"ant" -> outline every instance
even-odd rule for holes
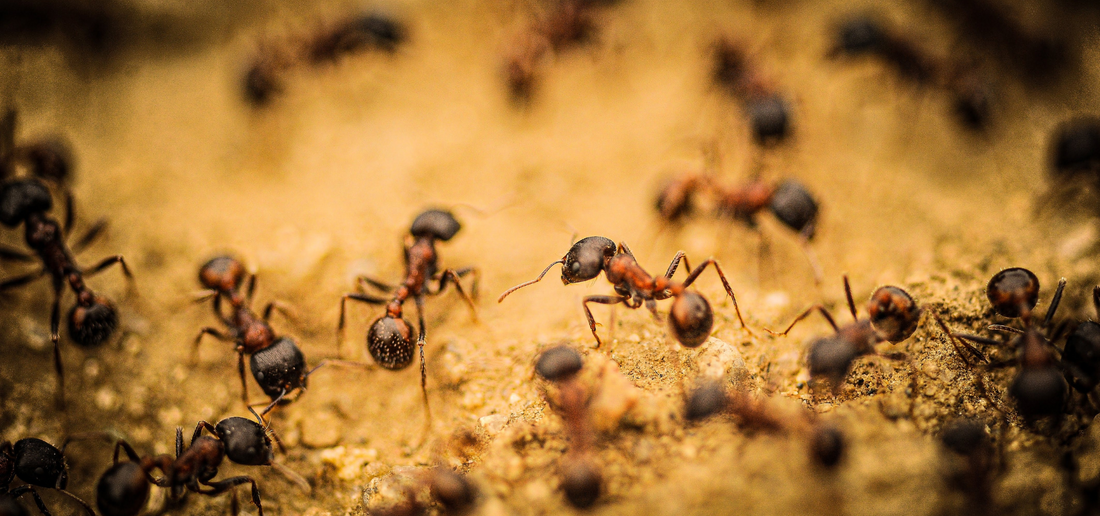
[[[542,353],[536,363],[535,370],[540,377],[558,386],[559,394],[559,408],[565,421],[570,444],[569,450],[561,462],[562,488],[568,501],[575,507],[584,509],[593,505],[601,494],[603,481],[600,469],[592,457],[591,448],[594,434],[589,415],[590,392],[577,377],[583,366],[582,357],[573,349],[564,345],[551,348]]]
[[[959,419],[948,423],[944,428],[939,440],[945,448],[966,460],[965,467],[951,472],[948,480],[950,485],[966,492],[971,514],[996,513],[992,508],[992,485],[999,467],[995,465],[997,457],[992,443],[983,423],[969,419]]]
[[[783,332],[766,331],[775,336],[785,336],[797,323],[816,311],[824,317],[836,333],[813,341],[810,345],[807,356],[812,381],[823,377],[829,380],[835,391],[839,390],[853,363],[857,358],[868,355],[875,355],[893,359],[900,358],[887,354],[879,354],[873,346],[882,342],[899,343],[910,337],[916,330],[923,310],[906,291],[894,286],[881,286],[871,294],[866,307],[870,317],[862,319],[858,316],[847,274],[843,278],[847,303],[854,321],[846,326],[839,327],[827,309],[821,304],[811,306],[798,315]]]
[[[211,327],[204,327],[194,341],[191,360],[192,364],[197,363],[199,347],[205,335],[210,335],[220,340],[235,343],[238,356],[238,368],[242,386],[242,400],[249,405],[247,381],[244,372],[244,356],[249,355],[252,374],[266,395],[270,397],[273,404],[288,402],[284,397],[297,389],[301,394],[306,389],[308,377],[321,366],[307,372],[305,358],[293,339],[285,336],[278,338],[268,322],[273,311],[277,309],[285,313],[285,307],[277,301],[269,302],[265,307],[260,318],[250,308],[256,284],[256,276],[248,273],[248,285],[243,293],[241,289],[246,275],[244,265],[232,256],[218,256],[206,262],[199,270],[199,281],[206,289],[196,300],[200,302],[213,297],[214,312],[229,330],[228,334]],[[223,315],[221,303],[224,296],[232,309],[230,316]]]
[[[961,61],[955,62],[931,55],[913,40],[886,27],[872,16],[860,15],[842,22],[837,28],[835,44],[829,52],[829,58],[844,54],[851,56],[873,55],[893,67],[900,78],[921,85],[933,84],[946,91],[952,96],[954,109],[960,120],[968,127],[976,130],[984,128],[990,115],[991,92],[988,83],[975,67]]]
[[[1079,323],[1075,329],[1068,336],[1062,352],[1062,366],[1065,371],[1065,375],[1071,386],[1076,390],[1086,395],[1092,392],[1100,382],[1100,324],[1091,320]],[[1096,312],[1100,317],[1100,286],[1095,286],[1093,292],[1093,302]]]
[[[1080,117],[1065,122],[1056,129],[1051,139],[1049,155],[1052,174],[1062,177],[1089,176],[1095,181],[1099,179],[1100,167],[1100,119],[1093,117]]]
[[[744,111],[752,126],[753,133],[757,143],[764,144],[783,141],[790,134],[790,108],[786,100],[776,91],[772,82],[760,71],[740,45],[727,38],[720,38],[713,45],[713,81],[742,102]]]
[[[596,332],[596,322],[587,303],[614,305],[622,303],[632,310],[644,306],[657,318],[656,301],[674,298],[669,314],[669,326],[676,340],[685,347],[692,348],[699,346],[709,337],[713,324],[713,312],[707,300],[700,294],[686,290],[707,267],[713,265],[734,305],[741,326],[747,330],[739,309],[734,293],[715,258],[708,259],[693,270],[682,250],[676,254],[664,275],[654,278],[642,269],[625,243],[616,244],[606,237],[592,236],[576,241],[563,258],[548,265],[537,278],[508,289],[498,299],[498,303],[514,291],[540,281],[554,264],[562,264],[562,280],[565,285],[596,279],[602,271],[615,288],[616,296],[586,296],[582,303],[592,333],[599,347],[603,344]],[[675,283],[671,279],[682,260],[691,271],[683,283]]]
[[[427,514],[430,505],[417,498],[417,491],[426,487],[432,500],[437,502],[443,507],[443,514],[466,514],[476,503],[478,491],[465,475],[445,467],[436,467],[415,477],[415,485],[405,485],[403,490],[404,500],[389,507],[368,510],[367,514],[378,516],[416,516]]]
[[[140,457],[128,442],[119,439],[115,444],[113,464],[100,478],[97,484],[97,505],[104,516],[136,516],[144,506],[148,498],[150,485],[169,488],[173,499],[179,499],[185,490],[208,496],[215,496],[242,484],[251,484],[251,500],[261,516],[263,510],[257,482],[249,476],[239,476],[213,481],[218,472],[218,468],[227,457],[233,463],[249,466],[271,466],[305,490],[309,491],[309,484],[305,479],[274,460],[272,441],[267,435],[270,431],[260,415],[252,411],[260,423],[241,417],[232,417],[219,421],[215,426],[203,420],[197,424],[188,447],[184,449],[182,428],[176,428],[175,457],[165,454],[152,457]],[[124,450],[130,461],[119,462],[119,450]],[[238,512],[236,495],[234,491],[232,511],[235,516]],[[160,470],[164,475],[158,479],[152,476],[153,470]],[[203,430],[210,434],[203,436]]]
[[[423,307],[426,296],[440,295],[450,283],[469,307],[476,321],[476,308],[473,300],[465,291],[459,280],[467,275],[474,276],[471,288],[473,298],[478,296],[479,270],[473,267],[438,270],[438,256],[435,246],[437,241],[447,242],[461,229],[461,225],[448,210],[430,209],[418,215],[412,223],[404,244],[405,278],[400,285],[394,286],[363,275],[356,279],[361,292],[344,294],[341,299],[337,347],[343,339],[346,317],[346,304],[348,300],[386,306],[386,314],[373,322],[367,334],[367,349],[376,363],[387,370],[402,370],[412,362],[414,351],[413,338],[419,348],[421,385],[426,416],[425,428],[430,429],[431,417],[426,388],[426,369],[424,351],[426,332]],[[414,335],[411,324],[403,318],[403,304],[411,297],[415,303],[420,331]],[[366,293],[366,284],[393,295],[389,299]],[[430,282],[437,282],[434,291]]]
[[[376,48],[392,54],[408,39],[408,29],[402,22],[383,14],[375,12],[368,12],[347,18],[336,23],[333,27],[319,32],[306,43],[304,52],[308,60],[313,64],[319,64],[325,62],[334,62],[342,56],[364,49]]]
[[[591,13],[591,8],[599,2],[591,0],[554,0],[554,6],[525,30],[516,36],[506,55],[504,69],[512,100],[520,103],[529,101],[535,85],[538,65],[552,52],[560,52],[571,47],[581,45],[591,40],[596,32],[596,26]]]
[[[46,213],[53,208],[53,200],[47,187],[36,178],[10,180],[0,185],[0,223],[10,228],[24,224],[26,244],[36,253],[43,266],[40,270],[0,281],[0,291],[25,285],[47,274],[51,275],[54,294],[51,315],[50,336],[54,351],[54,363],[58,381],[58,404],[64,405],[64,382],[59,343],[60,311],[61,294],[66,283],[76,296],[76,302],[68,315],[68,334],[76,344],[86,347],[96,347],[108,340],[118,327],[118,311],[108,299],[93,292],[84,282],[84,278],[94,275],[117,263],[133,289],[133,276],[123,257],[117,254],[104,259],[89,269],[83,269],[76,263],[74,256],[93,242],[101,233],[106,223],[100,220],[70,247],[66,240],[68,230],[72,228],[75,215],[72,198],[68,196],[66,218],[63,226]],[[35,261],[36,257],[12,248],[0,248],[0,260],[27,262]]]
[[[7,516],[27,515],[27,513],[15,500],[29,492],[42,515],[51,515],[35,488],[55,489],[79,503],[90,516],[95,516],[92,507],[80,498],[66,490],[68,479],[68,468],[62,451],[46,442],[35,438],[24,438],[13,444],[7,441],[0,442],[0,514]],[[10,489],[10,484],[16,477],[26,484]]]
[[[1017,359],[989,365],[990,369],[1004,367],[1017,363],[1020,368],[1009,388],[1009,394],[1015,399],[1018,412],[1028,422],[1049,416],[1060,417],[1068,394],[1068,389],[1060,363],[1055,357],[1053,342],[1058,341],[1065,325],[1052,329],[1051,324],[1061,299],[1066,283],[1065,278],[1060,279],[1056,292],[1041,323],[1032,325],[1031,317],[1038,300],[1039,286],[1038,278],[1029,270],[1016,267],[1000,271],[991,278],[987,286],[986,293],[995,313],[1004,317],[1021,319],[1026,327],[1022,330],[999,324],[990,325],[987,329],[1016,335],[1009,343],[1017,353]],[[1004,345],[1000,341],[967,334],[951,334],[957,338],[977,343],[993,345]],[[984,384],[981,388],[984,394]]]

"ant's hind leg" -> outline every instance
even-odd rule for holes
[[[351,300],[374,305],[383,305],[389,302],[387,299],[366,294],[356,293],[350,293],[342,296],[340,304],[340,313],[337,331],[337,338],[336,342],[337,348],[337,357],[341,357],[341,344],[344,339],[344,330],[346,322],[346,309],[347,301]]]
[[[57,380],[57,391],[56,400],[58,407],[64,408],[65,404],[64,393],[64,383],[63,368],[59,343],[60,307],[61,285],[55,283],[55,295],[51,310],[51,325],[50,336],[53,347],[54,363]]]
[[[470,309],[473,317],[476,322],[477,314],[476,306],[471,296],[466,293],[459,280],[462,275],[460,272],[453,269],[446,269],[440,276],[438,288],[434,294],[440,294],[448,283],[448,278],[454,285],[455,289]],[[468,273],[477,269],[463,269]]]
[[[361,275],[356,278],[357,285],[362,293],[367,293],[366,285],[369,285],[374,288],[386,293],[393,292],[397,287],[391,284],[377,280],[373,278],[363,275]]]
[[[424,347],[426,343],[426,327],[423,314],[423,296],[415,297],[419,327],[419,332],[417,345],[419,349],[420,361],[420,370],[422,394],[425,411],[425,423],[423,436],[420,445],[425,443],[430,433],[432,421],[432,416],[426,388],[426,368]]]
[[[714,258],[710,258],[694,269],[692,269],[688,277],[683,284],[685,288],[691,285],[706,268],[708,265],[713,265],[727,293],[730,297],[734,305],[736,314],[741,325],[748,333],[753,334],[744,321],[737,302],[736,297],[718,262]],[[685,257],[685,265],[687,261]]]
[[[102,235],[108,224],[107,219],[100,219],[84,232],[71,247],[71,253],[78,254],[96,241]]]
[[[246,476],[239,476],[230,478],[215,482],[203,482],[203,484],[212,488],[208,490],[196,490],[198,493],[209,496],[214,496],[222,493],[239,485],[247,483],[251,484],[251,492],[252,502],[257,508],[259,516],[263,516],[263,509],[258,487],[254,479]]]

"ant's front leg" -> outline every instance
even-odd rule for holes
[[[613,305],[624,302],[629,298],[618,296],[587,296],[582,302],[582,306],[584,310],[592,333],[597,342],[597,349],[603,344],[596,331],[596,322],[587,303],[596,303],[600,304]]]
[[[794,326],[815,311],[818,311],[827,321],[836,333],[840,331],[832,316],[823,305],[817,304],[806,309],[795,318],[783,332],[775,332],[769,329],[764,328],[766,332],[774,336],[786,336]]]
[[[753,333],[747,326],[744,321],[737,302],[735,295],[718,262],[714,258],[710,258],[704,262],[690,272],[683,284],[685,288],[691,285],[708,266],[713,265],[727,293],[733,302],[737,316],[742,327],[751,334]],[[685,266],[689,266],[686,257],[684,257]]]
[[[477,319],[477,311],[473,300],[464,290],[459,280],[464,275],[472,272],[476,275],[474,285],[476,286],[477,269],[473,268],[467,268],[461,270],[447,269],[440,274],[438,289],[434,292],[429,292],[430,295],[437,295],[441,293],[448,284],[448,280],[454,284],[456,290],[470,309],[475,322]]]
[[[224,342],[234,342],[233,338],[224,334],[216,328],[208,327],[203,327],[194,340],[192,353],[190,361],[192,366],[196,365],[198,362],[198,355],[199,349],[203,336],[210,335]]]

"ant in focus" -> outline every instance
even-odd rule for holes
[[[916,330],[923,310],[905,290],[894,286],[882,286],[873,292],[865,306],[870,316],[864,319],[859,318],[851,291],[848,276],[844,275],[843,279],[847,303],[854,321],[846,326],[839,327],[827,309],[821,303],[811,306],[798,315],[783,332],[777,332],[764,328],[772,336],[786,336],[796,324],[814,312],[819,312],[834,330],[834,335],[817,339],[810,344],[807,354],[807,361],[812,382],[823,377],[831,383],[834,392],[839,391],[853,363],[857,358],[868,355],[875,355],[890,359],[901,360],[905,358],[889,354],[880,354],[875,349],[875,345],[882,342],[899,343],[910,337]],[[939,317],[933,314],[938,322]]]
[[[46,442],[35,438],[24,438],[13,444],[5,440],[0,445],[0,516],[24,516],[28,514],[15,500],[29,492],[41,513],[46,516],[51,515],[35,488],[54,489],[73,499],[81,505],[89,516],[96,516],[90,505],[66,489],[68,480],[68,468],[62,451]],[[11,489],[10,485],[15,478],[26,483]]]
[[[43,267],[37,271],[17,276],[0,282],[0,292],[22,286],[49,274],[52,280],[54,295],[51,313],[50,336],[54,351],[54,363],[58,381],[57,399],[60,405],[64,405],[64,382],[60,346],[60,300],[66,283],[77,299],[67,318],[69,337],[82,347],[96,347],[107,341],[118,327],[118,311],[108,299],[93,292],[84,282],[85,277],[94,275],[118,263],[133,290],[133,275],[121,255],[110,256],[88,269],[80,268],[73,256],[95,241],[106,225],[104,220],[95,224],[70,247],[66,237],[74,222],[75,210],[71,197],[67,197],[67,210],[64,226],[49,215],[53,202],[49,189],[36,178],[10,180],[0,185],[0,223],[13,229],[22,224],[25,228],[25,241],[37,256],[16,249],[0,248],[0,260],[27,262],[40,261]]]
[[[431,414],[426,388],[426,370],[424,348],[426,341],[426,329],[423,306],[426,297],[441,294],[450,283],[469,307],[476,321],[476,308],[473,300],[478,294],[479,270],[473,267],[439,270],[436,242],[448,242],[462,227],[450,211],[431,209],[418,215],[412,223],[404,244],[405,279],[397,286],[359,275],[356,282],[361,292],[344,294],[341,299],[337,346],[339,354],[346,321],[346,304],[348,300],[386,306],[386,314],[373,321],[366,337],[367,349],[376,363],[386,369],[396,371],[408,367],[412,361],[416,348],[419,348],[421,385],[426,417],[424,430],[430,430]],[[411,324],[403,318],[403,305],[410,297],[415,302],[420,331],[414,334]],[[368,294],[365,289],[368,285],[393,295],[389,298]],[[471,298],[461,285],[460,279],[472,274]]]
[[[754,138],[758,144],[778,143],[786,139],[790,132],[791,120],[790,108],[787,101],[776,90],[775,86],[751,60],[741,44],[736,43],[727,38],[720,38],[713,45],[713,81],[741,102],[744,111],[752,127]]]
[[[602,271],[613,286],[616,296],[586,296],[582,303],[591,331],[599,346],[603,344],[596,331],[596,324],[589,307],[589,303],[612,305],[622,303],[632,310],[645,306],[657,319],[656,301],[674,298],[669,314],[669,327],[677,341],[685,347],[692,348],[699,346],[709,337],[713,324],[713,312],[707,300],[700,294],[686,290],[708,266],[713,265],[734,305],[741,326],[747,330],[738,306],[735,295],[717,261],[711,258],[692,270],[683,251],[676,253],[664,276],[654,277],[641,268],[629,248],[623,243],[616,244],[607,237],[592,236],[577,241],[563,258],[548,265],[537,278],[508,289],[498,299],[498,303],[514,291],[540,281],[554,264],[562,264],[562,281],[565,285],[596,279]],[[682,284],[670,280],[682,260],[690,272]]]
[[[152,457],[140,457],[131,445],[124,440],[117,440],[114,449],[113,465],[101,475],[96,487],[98,508],[104,516],[136,516],[144,507],[149,496],[150,484],[171,489],[171,498],[178,501],[184,493],[184,489],[207,496],[216,496],[243,484],[251,484],[251,500],[261,516],[263,509],[256,481],[247,475],[212,481],[226,457],[233,463],[249,466],[271,466],[307,492],[311,489],[308,482],[298,474],[273,460],[274,454],[268,428],[260,414],[252,411],[259,423],[240,417],[232,417],[219,421],[215,426],[203,420],[197,424],[188,447],[184,449],[182,428],[176,428],[175,457],[165,454]],[[235,490],[232,502],[232,514],[239,514]],[[119,450],[124,450],[130,461],[119,462]],[[161,478],[153,478],[152,472],[158,469],[164,474]],[[210,434],[203,436],[203,429]]]
[[[244,372],[244,356],[249,355],[252,374],[266,395],[270,396],[272,405],[289,402],[285,396],[296,390],[300,393],[306,389],[308,377],[324,363],[307,372],[305,358],[293,339],[285,336],[277,337],[268,322],[273,311],[277,309],[286,313],[282,304],[276,301],[267,303],[260,318],[250,308],[256,284],[256,276],[246,273],[244,265],[238,260],[229,256],[218,256],[208,261],[199,270],[199,281],[207,290],[202,292],[196,301],[201,302],[213,297],[213,311],[229,330],[228,334],[211,327],[204,327],[194,341],[191,360],[192,364],[197,363],[199,347],[204,335],[210,335],[222,341],[235,343],[238,356],[238,368],[242,386],[242,400],[249,406],[248,388]],[[224,297],[232,309],[229,316],[224,315],[220,307]],[[244,292],[240,289],[247,274],[248,284]]]

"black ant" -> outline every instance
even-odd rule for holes
[[[717,261],[711,257],[693,270],[682,250],[676,253],[664,276],[653,277],[640,267],[629,248],[623,242],[617,245],[608,238],[593,236],[578,240],[562,259],[549,264],[537,278],[508,289],[498,299],[498,303],[514,291],[540,281],[554,264],[562,264],[562,280],[565,285],[596,279],[602,271],[614,288],[616,296],[586,296],[582,303],[591,330],[598,347],[603,344],[596,332],[596,324],[587,303],[594,303],[611,305],[622,303],[632,310],[644,306],[657,318],[656,301],[674,298],[669,314],[669,326],[675,338],[681,345],[691,348],[699,346],[709,337],[713,324],[713,311],[705,298],[697,293],[686,290],[708,266],[713,265],[734,305],[741,326],[747,329],[738,307],[735,295]],[[681,261],[691,271],[682,284],[671,280]]]
[[[195,339],[192,354],[192,363],[197,363],[198,351],[204,335],[211,335],[223,341],[235,343],[238,356],[238,368],[242,386],[242,398],[247,406],[249,402],[247,383],[244,372],[244,356],[249,355],[252,374],[265,393],[275,403],[286,402],[285,396],[296,390],[303,392],[307,385],[307,377],[320,366],[307,372],[305,358],[293,339],[285,336],[279,338],[267,322],[275,309],[285,310],[279,302],[267,303],[260,318],[251,310],[251,301],[255,290],[256,278],[254,274],[248,274],[239,260],[229,256],[218,256],[206,262],[199,270],[199,281],[207,290],[201,293],[198,302],[213,297],[214,312],[229,330],[228,334],[211,327],[204,327]],[[228,317],[222,313],[221,304],[223,296],[231,306],[231,313]],[[240,289],[247,274],[248,284],[244,292]]]
[[[1078,391],[1086,395],[1092,392],[1100,382],[1100,323],[1091,320],[1079,323],[1067,338],[1062,354],[1062,365],[1065,375],[1071,386]],[[1093,292],[1093,302],[1096,312],[1100,317],[1100,286],[1095,286]]]
[[[867,303],[868,318],[862,320],[858,315],[847,275],[843,276],[845,292],[853,322],[843,327],[839,327],[827,309],[819,304],[810,307],[797,316],[782,333],[764,329],[774,336],[785,336],[797,323],[816,311],[824,317],[836,333],[831,336],[818,339],[811,343],[807,355],[807,359],[812,381],[824,377],[832,384],[834,391],[839,389],[847,375],[854,360],[865,355],[876,355],[893,359],[898,357],[880,354],[875,349],[875,345],[882,342],[900,343],[910,337],[916,330],[923,310],[905,290],[894,286],[882,286],[873,292]]]
[[[68,467],[62,451],[46,442],[35,438],[26,438],[15,442],[14,446],[8,441],[0,442],[0,514],[7,516],[27,515],[27,513],[15,500],[29,492],[42,515],[51,515],[35,488],[55,489],[79,503],[90,516],[95,516],[92,507],[80,498],[66,490],[68,479]],[[10,485],[15,478],[26,483],[11,489]]]
[[[309,484],[305,479],[274,460],[272,442],[266,425],[241,417],[231,417],[220,421],[215,426],[203,420],[197,424],[189,445],[185,450],[182,429],[176,428],[176,457],[164,454],[152,457],[140,457],[131,445],[124,440],[118,440],[115,445],[113,464],[100,478],[97,484],[97,505],[103,516],[136,516],[144,506],[148,498],[150,485],[170,488],[172,499],[179,499],[185,490],[208,496],[216,496],[242,484],[251,484],[251,500],[261,516],[263,509],[256,481],[249,476],[239,476],[213,481],[226,457],[233,463],[249,466],[271,466],[305,490],[309,491]],[[119,450],[124,450],[130,461],[119,462]],[[152,476],[153,470],[160,470],[164,476],[156,479]],[[235,492],[233,502],[233,515],[238,513]],[[263,422],[262,416],[253,412],[259,422]],[[202,435],[203,429],[211,435]]]
[[[990,368],[1005,367],[1018,362],[1020,368],[1009,388],[1009,394],[1015,399],[1018,412],[1028,421],[1050,416],[1060,417],[1068,394],[1068,389],[1060,363],[1055,356],[1053,342],[1058,340],[1065,326],[1055,329],[1050,327],[1060,302],[1066,282],[1064,278],[1060,280],[1055,294],[1041,323],[1032,325],[1031,317],[1038,300],[1039,286],[1038,278],[1029,270],[1022,268],[1010,268],[1001,271],[993,276],[987,285],[986,294],[996,313],[1004,317],[1021,319],[1026,327],[1022,330],[1004,325],[990,325],[988,329],[1017,335],[1009,344],[1017,351],[1018,359],[989,365]],[[999,341],[966,334],[953,334],[953,336],[976,343],[1002,345]]]
[[[920,86],[932,84],[948,92],[952,97],[956,114],[963,123],[973,129],[983,129],[990,116],[991,91],[988,83],[973,65],[960,61],[954,62],[930,54],[913,40],[886,27],[878,20],[871,16],[864,15],[851,18],[841,23],[837,29],[836,42],[829,53],[830,58],[844,53],[849,56],[870,55],[876,56],[894,68],[899,77]]]
[[[968,419],[959,419],[946,424],[939,439],[946,449],[964,458],[966,462],[964,467],[950,472],[948,480],[949,485],[964,491],[967,497],[971,514],[996,513],[992,506],[992,487],[997,471],[995,450],[983,423]]]
[[[345,294],[341,299],[338,329],[338,355],[346,320],[346,302],[350,300],[386,306],[386,314],[373,322],[367,334],[367,349],[376,363],[387,370],[402,370],[411,364],[416,348],[419,348],[421,385],[426,414],[425,429],[430,428],[431,415],[426,388],[426,369],[424,353],[426,334],[423,307],[426,296],[440,295],[450,283],[470,308],[476,319],[476,309],[473,299],[466,293],[459,280],[468,274],[474,276],[471,288],[472,297],[477,297],[479,273],[477,268],[447,269],[439,271],[436,243],[449,241],[462,227],[449,211],[433,209],[419,214],[412,223],[404,244],[405,278],[400,285],[395,286],[364,276],[357,277],[357,284],[362,292]],[[403,318],[403,305],[410,297],[415,301],[420,331],[414,334],[411,324]],[[390,299],[365,293],[367,285],[385,292],[393,292]],[[434,291],[430,282],[437,282]]]
[[[566,346],[557,346],[544,351],[537,360],[535,369],[539,376],[557,386],[559,391],[558,406],[566,425],[570,448],[561,461],[562,487],[568,501],[576,508],[588,508],[597,501],[603,489],[603,481],[599,466],[591,456],[594,431],[591,425],[589,410],[590,392],[580,381],[577,376],[583,366],[582,357],[573,349]]]
[[[1049,150],[1051,173],[1061,178],[1066,178],[1078,176],[1084,176],[1100,183],[1100,120],[1096,117],[1081,117],[1066,121],[1056,128],[1052,136]]]
[[[426,487],[432,500],[439,503],[443,509],[443,514],[466,514],[476,503],[478,492],[476,488],[465,475],[445,467],[434,467],[429,471],[416,475],[415,485],[405,485],[403,490],[404,500],[388,507],[371,509],[366,512],[373,516],[417,516],[428,514],[430,505],[420,500],[416,493]]]
[[[51,313],[50,337],[54,347],[54,363],[58,381],[58,402],[63,404],[63,374],[59,343],[60,311],[61,295],[66,283],[76,296],[76,302],[68,315],[68,334],[76,344],[86,347],[95,347],[107,341],[118,327],[118,315],[114,306],[108,299],[93,292],[84,282],[84,278],[94,275],[118,263],[133,289],[133,275],[121,255],[105,258],[89,269],[83,269],[76,263],[74,256],[94,241],[106,226],[102,221],[94,225],[70,247],[66,241],[67,230],[72,229],[75,213],[71,197],[67,198],[67,211],[64,227],[47,214],[54,204],[48,188],[35,178],[6,181],[0,188],[0,223],[11,228],[24,224],[26,244],[37,254],[37,258],[16,249],[0,248],[0,259],[25,262],[40,260],[43,266],[40,270],[8,279],[0,283],[0,291],[25,285],[47,274],[51,276],[54,295]]]
[[[772,83],[751,60],[742,46],[729,39],[721,38],[713,44],[713,80],[741,102],[746,115],[751,124],[754,136],[757,142],[763,144],[782,141],[789,135],[791,123],[790,108],[787,101],[776,90]]]

